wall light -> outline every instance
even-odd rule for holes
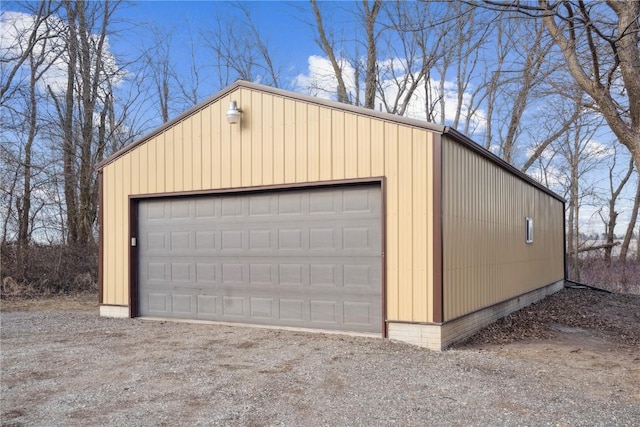
[[[237,103],[236,101],[231,101],[229,107],[229,108],[226,113],[227,121],[231,124],[235,124],[239,123],[241,119],[242,111],[238,108]]]

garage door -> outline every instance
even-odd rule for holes
[[[372,333],[382,333],[382,273],[381,192],[378,184],[314,189],[256,193],[243,195],[153,199],[141,201],[138,207],[138,302],[138,315],[146,316],[212,320]]]

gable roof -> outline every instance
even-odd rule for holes
[[[191,108],[144,136],[119,150],[96,165],[96,170],[100,171],[106,166],[126,154],[130,151],[205,108],[238,89],[243,88],[273,95],[293,100],[301,101],[327,108],[349,112],[360,115],[400,124],[411,126],[446,135],[502,168],[526,181],[546,193],[564,203],[565,201],[562,197],[480,145],[465,135],[451,127],[432,123],[423,120],[415,119],[384,112],[379,112],[374,110],[301,94],[242,80],[237,81],[218,92],[197,105]]]

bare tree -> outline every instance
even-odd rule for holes
[[[249,8],[245,3],[234,3],[233,7],[240,15],[239,19],[230,19],[230,15],[218,16],[212,30],[203,33],[204,44],[212,51],[213,63],[218,75],[218,81],[220,88],[228,85],[237,79],[260,82],[273,87],[282,87],[282,71],[274,60],[269,43],[261,33],[258,26],[254,21]]]
[[[42,2],[36,5],[26,4],[25,8],[29,13],[8,24],[13,26],[10,33],[15,44],[3,52],[3,62],[7,61],[10,71],[4,80],[2,90],[3,101],[10,116],[3,115],[3,122],[8,117],[12,123],[5,134],[14,145],[3,150],[3,163],[12,159],[4,165],[12,174],[7,187],[7,213],[3,226],[3,242],[7,241],[10,220],[15,210],[16,236],[16,262],[15,273],[20,281],[24,276],[28,265],[28,249],[34,229],[34,219],[43,206],[42,200],[36,203],[33,195],[35,190],[43,184],[37,176],[43,168],[36,158],[36,145],[39,128],[39,108],[41,97],[38,88],[44,75],[60,58],[62,50],[55,44],[60,30],[52,16],[60,6],[50,2]]]
[[[609,193],[609,197],[607,201],[607,212],[604,216],[600,210],[599,213],[605,225],[605,237],[604,260],[607,265],[611,266],[612,253],[615,237],[615,229],[618,217],[617,204],[619,198],[623,190],[634,172],[634,166],[633,159],[631,159],[626,172],[616,185],[616,178],[615,174],[616,166],[616,156],[614,153],[612,165],[609,168],[608,175]]]
[[[153,91],[155,93],[161,118],[163,123],[168,122],[170,118],[169,105],[172,100],[172,83],[175,78],[175,74],[174,67],[171,60],[171,55],[174,29],[165,31],[155,28],[150,31],[153,35],[153,46],[144,53],[144,61],[149,71],[150,79],[153,83]]]
[[[56,12],[59,6],[54,4],[50,1],[41,1],[33,11],[27,3],[27,9],[33,14],[33,25],[25,33],[17,28],[14,30],[16,38],[12,41],[16,44],[12,48],[4,50],[4,54],[0,60],[3,65],[2,70],[2,78],[0,90],[0,105],[4,105],[6,101],[12,98],[12,94],[18,89],[18,85],[13,84],[16,76],[25,63],[34,55],[34,50],[45,40],[53,36],[46,28],[49,17]],[[9,65],[5,71],[4,64]]]
[[[585,2],[581,0],[566,0],[558,1],[538,0],[538,4],[485,0],[485,4],[491,7],[516,10],[522,14],[542,20],[549,34],[562,53],[567,67],[575,82],[589,97],[584,104],[602,115],[621,144],[629,150],[634,160],[636,168],[640,168],[640,2],[628,1]]]
[[[327,34],[325,27],[324,19],[315,0],[311,0],[311,4],[316,24],[317,34],[317,38],[316,42],[318,45],[327,56],[331,64],[337,83],[337,87],[336,89],[338,102],[347,103],[352,103],[348,94],[347,86],[345,82],[345,77],[343,71],[344,67],[344,63],[336,57],[335,50],[335,42],[332,36]]]
[[[448,25],[439,26],[441,17],[433,11],[438,5],[427,3],[394,2],[386,4],[385,25],[386,29],[383,44],[377,49],[390,59],[378,61],[377,76],[378,95],[386,111],[394,114],[405,115],[414,98],[419,95],[421,88],[424,95],[423,107],[426,112],[424,119],[433,119],[435,104],[431,98],[432,90],[430,84],[431,70],[446,53],[442,47],[446,32]]]
[[[593,146],[591,141],[600,124],[600,117],[591,117],[585,114],[580,114],[570,129],[553,143],[555,154],[554,161],[548,163],[549,170],[545,172],[554,175],[553,179],[563,188],[564,196],[567,201],[566,208],[567,222],[566,245],[573,269],[571,273],[574,280],[580,280],[579,253],[583,248],[580,239],[581,231],[580,210],[596,192],[595,183],[587,179],[590,173],[600,166],[601,160],[606,153]],[[574,104],[574,109],[579,110],[583,109],[581,100],[577,97]],[[574,116],[574,111],[565,111],[566,116]]]
[[[640,173],[636,172],[637,178],[636,189],[636,193],[634,199],[630,220],[621,245],[620,253],[619,257],[622,262],[626,262],[629,248],[631,240],[633,236],[635,227],[638,221],[638,218],[640,206]],[[640,236],[636,236],[638,242],[640,240]],[[640,255],[636,254],[638,255],[638,260],[640,260]]]
[[[67,84],[64,98],[49,87],[49,93],[55,104],[63,137],[63,161],[64,189],[66,213],[67,242],[83,246],[94,242],[93,230],[97,214],[97,195],[95,176],[96,152],[101,150],[96,137],[95,115],[105,102],[108,95],[104,93],[104,79],[113,77],[105,74],[106,39],[111,18],[119,2],[88,3],[66,0],[64,4],[68,32],[67,37],[67,53],[68,57]]]

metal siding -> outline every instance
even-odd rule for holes
[[[137,163],[140,169],[139,174],[139,192],[144,193],[149,193],[149,178],[152,174],[151,171],[147,171],[147,159],[149,158],[148,147],[145,145],[140,147],[139,152],[139,157]]]
[[[397,260],[398,280],[398,298],[399,312],[404,314],[414,320],[413,311],[413,241],[415,237],[412,229],[413,207],[413,176],[412,161],[413,155],[412,151],[411,128],[400,127],[398,131],[398,217],[399,224],[398,229],[398,256]]]
[[[277,97],[273,97],[273,135],[274,157],[273,161],[274,167],[273,184],[281,184],[285,182],[285,172],[286,166],[285,159],[284,136],[283,128],[284,124],[284,99]],[[276,122],[281,128],[276,130]]]
[[[371,168],[370,172],[372,176],[381,176],[385,175],[385,164],[384,123],[377,120],[369,120],[370,124],[369,129],[369,135],[368,142]]]
[[[284,105],[284,135],[282,136],[284,140],[284,176],[285,182],[296,183],[296,171],[298,167],[296,163],[296,122],[296,102],[292,100],[285,100]]]
[[[332,157],[332,179],[340,179],[344,177],[345,165],[345,141],[344,137],[345,133],[345,121],[344,117],[345,115],[343,111],[333,110],[331,111],[332,117],[331,136],[330,140]]]
[[[449,320],[539,288],[563,278],[563,218],[562,203],[461,145],[443,138],[443,227],[444,255],[443,266],[444,282],[445,320]],[[534,244],[526,245],[524,235],[524,221],[527,216],[534,217]]]
[[[180,144],[183,157],[182,160],[182,175],[183,183],[181,187],[184,188],[199,189],[199,186],[193,178],[192,172],[196,168],[195,164],[196,148],[197,142],[192,139],[192,126],[196,119],[195,114],[189,120],[185,121],[180,128],[182,132],[180,132],[181,138],[181,144]]]
[[[254,148],[252,143],[252,139],[255,131],[254,126],[243,126],[242,118],[237,129],[241,130],[237,134],[238,140],[234,143],[240,147],[240,155],[239,164],[241,165],[240,172],[239,184],[234,183],[234,186],[248,187],[252,185],[252,180],[253,154]],[[255,109],[247,110],[246,114],[245,123],[259,123],[259,107]],[[237,101],[239,105],[243,105],[243,101],[249,101],[245,103],[252,105],[251,98],[251,92],[244,90],[240,90]],[[255,114],[257,120],[252,119]]]
[[[142,157],[145,161],[144,165],[145,165],[147,173],[148,178],[147,185],[147,192],[152,193],[157,192],[157,180],[156,178],[158,174],[158,161],[157,144],[149,144],[147,147],[146,157]]]
[[[307,157],[308,171],[308,181],[320,181],[320,148],[319,129],[320,121],[319,106],[309,105],[308,108],[308,121],[306,138],[308,147]]]
[[[221,119],[220,128],[220,186],[223,188],[230,188],[232,185],[232,180],[231,176],[232,172],[232,140],[231,133],[237,131],[236,126],[231,130],[231,126],[223,130],[224,123]],[[220,102],[222,106],[229,106],[229,99],[224,99]],[[220,107],[220,114],[224,115],[225,109],[227,107]]]
[[[358,139],[357,116],[354,114],[346,113],[344,116],[344,140],[343,144],[344,148],[344,177],[358,177]],[[369,135],[365,135],[363,137],[365,138]]]
[[[112,203],[105,211],[105,236],[108,241],[109,259],[105,264],[108,265],[109,272],[115,285],[105,293],[104,303],[110,304],[125,304],[126,302],[123,297],[124,289],[127,283],[126,276],[126,265],[123,256],[126,248],[122,248],[128,240],[126,223],[124,219],[128,212],[126,204],[123,199],[123,195],[128,193],[128,189],[123,188],[124,184],[122,173],[124,161],[114,165],[111,172],[111,177],[107,181],[107,203]]]
[[[295,182],[307,182],[308,178],[308,169],[309,169],[307,153],[308,153],[308,141],[307,137],[308,127],[307,104],[301,103],[296,103],[295,130],[295,167],[296,173]]]
[[[147,180],[147,192],[164,193],[252,186],[292,184],[307,181],[326,181],[385,176],[386,248],[386,319],[397,321],[429,322],[433,320],[431,295],[433,288],[431,273],[433,246],[430,240],[432,201],[431,131],[372,117],[367,117],[294,99],[244,89],[230,93],[195,112],[199,118],[186,117],[144,143],[146,153],[134,154],[141,160],[139,172],[129,178],[141,182],[133,184],[136,188]],[[121,181],[127,168],[130,176],[131,156],[139,147],[105,166],[105,201],[110,206],[105,210],[104,231],[105,240],[104,304],[126,304],[128,296],[128,196],[145,193],[142,186],[137,194]],[[237,100],[243,114],[241,125],[229,125],[223,115],[231,99]],[[155,165],[144,169],[144,157],[148,157],[147,165]],[[193,162],[200,162],[201,167],[192,167]]]
[[[427,273],[427,241],[431,240],[431,236],[427,229],[428,222],[427,195],[427,168],[423,166],[427,163],[427,140],[425,132],[413,131],[412,151],[413,171],[412,188],[413,214],[412,223],[413,245],[412,251],[413,255],[413,286],[412,311],[415,318],[428,318]]]
[[[200,136],[202,141],[202,150],[201,167],[200,171],[201,175],[202,189],[212,188],[212,177],[214,166],[214,162],[212,152],[213,146],[212,141],[213,137],[211,129],[211,109],[207,109],[202,112],[201,120],[201,132]],[[217,165],[215,168],[218,169]]]
[[[115,264],[116,260],[116,241],[122,237],[111,231],[115,229],[116,207],[116,192],[117,194],[115,175],[113,172],[115,168],[106,168],[103,172],[103,196],[104,204],[100,207],[103,212],[103,222],[101,231],[103,242],[103,302],[114,304],[115,298],[114,293],[117,286],[122,286],[125,284],[119,284],[115,276],[117,271]]]
[[[251,144],[252,154],[249,162],[251,165],[251,185],[256,185],[262,181],[262,164],[263,160],[262,151],[262,133],[263,131],[262,126],[256,126],[255,128],[251,128]],[[262,117],[262,95],[257,92],[250,93],[251,99],[251,115],[258,117]],[[255,119],[256,124],[261,123],[256,120]]]
[[[333,125],[332,118],[333,111],[325,108],[319,108],[320,121],[319,136],[320,151],[319,156],[320,180],[326,181],[332,179],[333,175],[332,148],[332,129]]]
[[[357,131],[355,140],[357,144],[357,153],[358,157],[357,162],[357,177],[366,177],[371,176],[371,165],[372,161],[371,154],[371,147],[372,145],[370,128],[371,124],[371,120],[369,118],[361,117],[357,117]]]
[[[201,125],[203,112],[199,112],[193,115],[193,120],[191,120],[190,133],[187,145],[193,145],[192,154],[192,167],[190,168],[192,184],[193,188],[199,190],[203,188],[203,175],[202,171],[203,163],[203,145]]]
[[[384,123],[385,147],[385,175],[387,179],[386,187],[387,189],[387,208],[386,222],[387,244],[386,260],[387,266],[387,298],[386,307],[388,319],[401,320],[404,313],[400,313],[399,308],[399,298],[398,255],[400,242],[399,233],[399,199],[398,194],[399,190],[398,181],[398,126],[391,123]]]
[[[166,136],[164,133],[159,135],[147,144],[151,146],[151,150],[156,152],[156,169],[155,182],[149,186],[153,188],[152,192],[157,192],[162,191],[166,188],[165,179],[166,174],[165,157],[165,143],[164,141]],[[151,180],[153,180],[154,176],[150,176]]]

